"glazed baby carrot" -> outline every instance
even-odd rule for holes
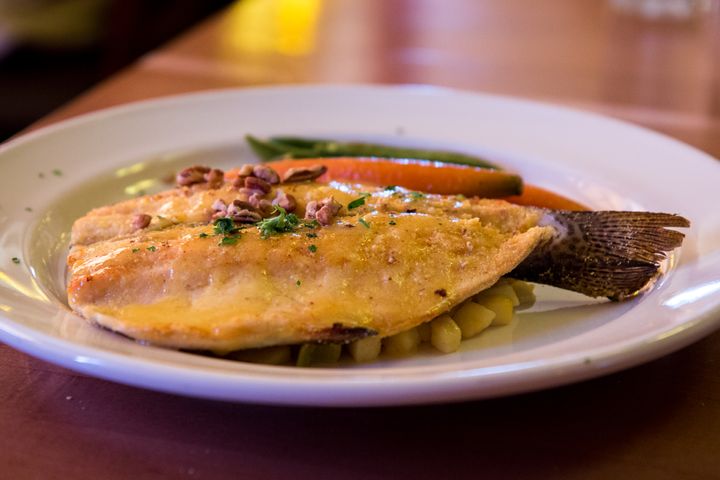
[[[522,192],[522,180],[520,176],[504,171],[419,160],[393,160],[378,158],[340,157],[334,158],[281,160],[267,163],[282,176],[289,168],[306,167],[321,164],[329,169],[318,181],[341,180],[355,181],[379,185],[397,185],[408,189],[437,194],[459,194],[489,198],[494,198],[518,195]],[[225,176],[230,178],[237,175],[237,171],[231,171]]]
[[[590,210],[588,207],[556,193],[530,184],[525,184],[521,194],[505,197],[504,200],[516,204],[526,206],[533,206],[557,210],[568,210],[583,211]]]

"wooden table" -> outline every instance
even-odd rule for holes
[[[542,392],[480,402],[411,408],[347,409],[284,408],[220,403],[151,392],[89,378],[43,362],[0,344],[0,478],[363,478],[422,478],[703,479],[720,477],[720,332],[655,362],[599,379]],[[100,108],[146,98],[214,88],[284,83],[336,82],[425,83],[553,101],[600,112],[666,133],[720,157],[720,15],[717,11],[685,22],[647,21],[616,12],[604,0],[453,0],[342,0],[246,1],[234,6],[151,54],[40,122],[44,124]]]

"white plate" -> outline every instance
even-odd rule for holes
[[[325,87],[321,86],[234,90],[175,97],[116,108],[71,120],[19,138],[0,147],[3,186],[0,190],[0,340],[30,354],[91,375],[146,388],[224,400],[303,405],[393,405],[483,398],[544,388],[601,375],[647,361],[677,349],[711,332],[720,322],[720,219],[710,194],[720,185],[720,164],[707,155],[671,139],[628,124],[568,109],[495,96],[479,95],[425,87]],[[441,355],[426,350],[414,358],[332,368],[304,369],[245,364],[139,345],[128,339],[90,326],[67,310],[64,293],[63,264],[71,221],[96,205],[163,188],[158,180],[182,165],[198,162],[224,167],[251,159],[241,137],[249,132],[262,136],[282,133],[337,138],[352,138],[456,149],[483,154],[521,172],[528,181],[563,192],[600,209],[642,209],[680,213],[693,221],[681,252],[671,258],[669,275],[651,292],[639,299],[617,304],[592,302],[552,289],[540,289],[538,309],[522,315],[509,327],[497,328],[465,343],[459,353]]]

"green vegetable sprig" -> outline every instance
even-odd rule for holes
[[[222,217],[214,220],[214,231],[215,235],[223,235],[218,245],[221,246],[230,246],[236,244],[240,236],[240,228],[236,226],[234,220],[228,217]]]
[[[367,193],[362,193],[361,196],[351,201],[347,206],[348,210],[352,210],[361,206],[365,205],[366,199],[371,194]]]
[[[501,169],[498,166],[480,157],[450,151],[397,147],[379,144],[354,142],[341,142],[329,140],[298,137],[278,136],[263,140],[251,135],[246,135],[246,139],[249,145],[262,161],[269,161],[281,158],[360,157],[372,157],[426,160],[446,163],[466,165],[491,169]]]
[[[300,221],[296,215],[292,213],[288,213],[284,208],[276,205],[273,213],[277,213],[277,215],[260,221],[255,224],[260,232],[262,238],[267,238],[270,236],[293,231],[300,225]]]

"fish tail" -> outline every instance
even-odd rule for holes
[[[553,238],[542,244],[507,276],[525,280],[551,285],[585,294],[594,297],[607,297],[613,300],[621,300],[635,295],[651,284],[659,274],[660,264],[670,251],[680,246],[685,234],[668,228],[689,227],[690,222],[681,216],[666,213],[607,211],[548,211],[540,225],[552,225],[556,232]]]

